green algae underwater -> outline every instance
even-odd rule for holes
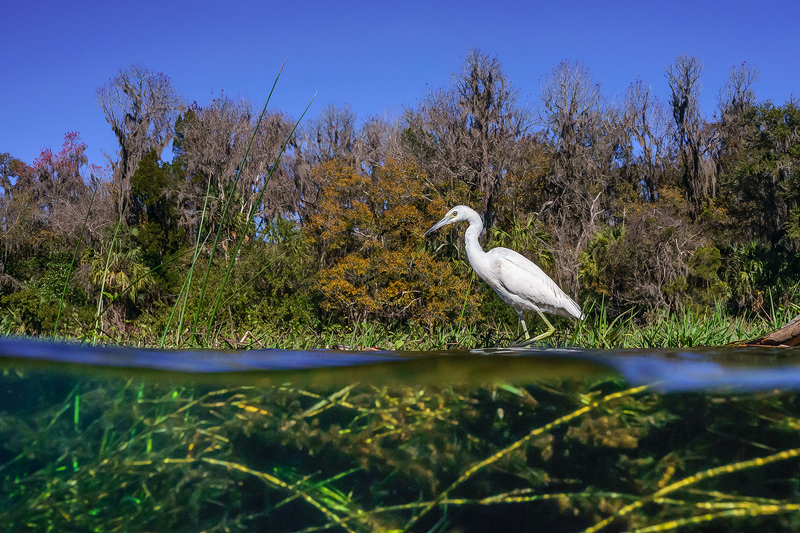
[[[5,531],[227,532],[232,531],[578,531],[795,531],[800,529],[800,438],[800,350],[733,348],[666,350],[488,349],[441,352],[344,352],[329,350],[176,351],[131,349],[0,338],[0,484],[0,523]]]

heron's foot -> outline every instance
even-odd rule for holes
[[[549,327],[546,331],[539,335],[533,338],[527,339],[525,341],[515,344],[510,345],[513,347],[526,347],[540,340],[548,337],[552,335],[555,331],[555,327],[548,322],[547,324]]]

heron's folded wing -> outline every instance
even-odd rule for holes
[[[564,316],[581,317],[582,313],[576,302],[560,289],[560,287],[535,264],[520,254],[511,250],[503,250],[507,253],[499,254],[494,258],[498,271],[498,280],[507,291],[526,301],[528,301],[543,311]]]

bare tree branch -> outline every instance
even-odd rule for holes
[[[180,112],[186,108],[168,76],[162,73],[154,72],[140,65],[134,65],[128,70],[119,72],[117,76],[96,91],[96,99],[118,141],[119,149],[116,159],[108,156],[113,172],[113,182],[118,190],[116,200],[119,217],[124,216],[130,191],[130,180],[143,156],[152,150],[156,150],[159,158],[174,136],[174,123]]]

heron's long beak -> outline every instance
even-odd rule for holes
[[[445,217],[424,233],[423,237],[424,237],[438,229],[443,226],[447,225],[453,221],[452,217]]]

